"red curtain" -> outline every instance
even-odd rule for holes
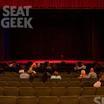
[[[104,7],[104,0],[0,0],[0,7],[4,6],[5,5],[20,5],[18,6],[23,5],[32,5],[33,8],[40,8],[38,9],[42,8],[46,8],[44,9],[51,8],[58,8],[56,9],[63,8],[72,8],[70,9],[78,8],[82,8],[89,9],[87,8],[92,9],[103,9]]]

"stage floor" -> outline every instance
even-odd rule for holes
[[[101,60],[97,61],[99,60],[29,60],[23,59],[25,60],[12,60],[4,61],[0,61],[0,63],[9,63],[13,61],[17,62],[18,63],[25,63],[29,62],[42,63],[46,62],[53,63],[59,63],[63,62],[71,64],[75,64],[77,62],[82,62],[86,64],[92,63],[96,62],[104,64],[104,61],[99,61]]]

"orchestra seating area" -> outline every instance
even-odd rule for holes
[[[104,95],[104,87],[96,88],[93,87],[93,83],[95,83],[97,79],[79,79],[76,77],[77,75],[78,74],[74,73],[61,72],[62,80],[49,80],[45,82],[42,82],[41,77],[41,72],[39,75],[40,77],[35,78],[31,81],[32,80],[24,80],[19,78],[19,74],[15,72],[5,72],[1,74],[0,75],[0,104],[97,104],[94,102],[94,98],[98,96],[103,97]]]
[[[77,78],[75,78],[75,73],[70,73],[70,74],[63,72],[61,74],[63,78],[62,80],[48,80],[46,83],[42,82],[40,78],[36,78],[33,80],[32,81],[20,79],[18,73],[14,72],[6,72],[0,75],[0,104],[95,104],[94,102],[94,98],[97,96],[104,96],[104,87],[99,88],[95,88],[92,86],[93,84],[97,79],[90,80],[88,79],[84,79],[80,80]],[[40,75],[41,77],[41,74]]]

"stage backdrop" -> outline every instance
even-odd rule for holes
[[[103,38],[104,30],[104,11],[102,10],[60,10],[53,9],[49,10],[38,10],[32,9],[30,15],[31,16],[33,17],[32,24],[34,28],[35,29],[7,29],[1,30],[1,34],[3,35],[2,39],[4,39],[4,58],[13,59],[64,59],[104,59],[104,48],[103,44],[104,44]]]
[[[33,8],[30,13],[33,18],[32,24],[34,28],[33,30],[29,29],[1,29],[0,27],[0,59],[21,59],[25,58],[32,59],[32,58],[39,59],[64,59],[62,58],[68,59],[72,59],[72,58],[76,59],[80,58],[81,59],[104,59],[104,48],[103,43],[104,45],[103,38],[104,30],[103,26],[104,22],[104,0],[0,0],[0,19],[1,17],[2,11],[2,7],[5,5],[25,6],[28,5],[32,6]]]

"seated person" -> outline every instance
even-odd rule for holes
[[[93,84],[93,87],[97,88],[101,87],[101,81],[99,80]]]
[[[104,81],[104,72],[101,72],[100,74],[100,78],[99,79],[103,81]]]
[[[25,69],[25,66],[24,65],[20,65],[19,74],[23,73]]]
[[[45,71],[44,73],[43,71],[42,80],[44,82],[46,82],[50,77],[50,73],[49,73]]]
[[[25,71],[22,70],[21,74],[20,72],[20,79],[29,79],[30,77],[30,75],[24,70]]]
[[[87,78],[87,75],[85,70],[81,70],[81,75],[80,73],[79,79],[86,78]]]
[[[52,67],[50,63],[47,63],[46,69],[48,73],[49,72],[51,75],[52,73]]]
[[[101,82],[102,86],[104,86],[104,72],[102,72],[99,78],[99,79]]]
[[[37,67],[36,64],[37,63],[33,63],[29,68],[28,73],[33,75],[34,77],[36,75],[36,71],[35,71]]]
[[[86,70],[86,66],[81,62],[79,62],[77,63],[76,64],[74,68],[74,71]]]
[[[94,72],[94,68],[90,68],[90,71],[88,75],[88,78],[97,78],[97,74]]]
[[[54,73],[52,74],[50,79],[57,79],[61,80],[62,78],[60,74],[59,75],[58,71],[54,71]]]

